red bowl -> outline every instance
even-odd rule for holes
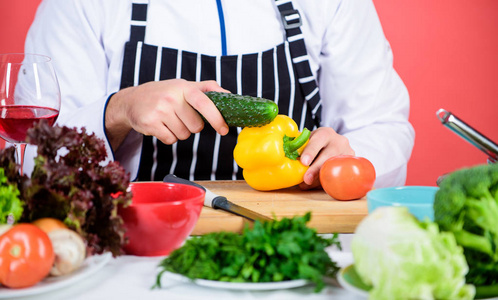
[[[178,248],[191,233],[200,215],[205,196],[205,191],[197,187],[182,184],[158,182],[134,182],[129,184],[133,195],[131,205],[125,208],[120,208],[119,213],[124,221],[126,232],[129,242],[125,245],[124,249],[127,254],[142,256],[163,256]]]

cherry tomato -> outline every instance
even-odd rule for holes
[[[372,189],[376,176],[374,167],[370,161],[365,158],[361,157],[346,155],[332,157],[324,163],[320,170],[320,181],[323,188],[328,195],[337,200],[349,200],[358,199],[364,197],[368,191]]]
[[[53,265],[55,257],[51,241],[46,233],[36,226],[31,224],[19,224],[14,226],[0,237],[0,283],[6,287],[15,288],[19,288],[28,287],[36,284],[48,275]]]

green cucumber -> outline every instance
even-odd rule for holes
[[[263,98],[226,93],[218,92],[206,92],[205,94],[211,99],[224,118],[228,126],[241,127],[259,127],[271,123],[278,114],[278,105],[273,101]]]

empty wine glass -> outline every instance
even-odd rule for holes
[[[27,131],[37,122],[42,119],[46,119],[50,125],[53,125],[57,118],[59,113],[61,100],[58,81],[50,58],[44,55],[20,53],[12,53],[10,54],[0,54],[0,136],[8,142],[14,144],[16,151],[16,161],[20,166],[22,175],[23,158]]]

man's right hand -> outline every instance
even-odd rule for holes
[[[213,103],[204,93],[208,91],[228,92],[213,81],[192,82],[181,79],[166,80],[150,82],[121,90],[112,96],[108,102],[105,115],[105,123],[107,136],[113,149],[117,150],[131,129],[146,135],[156,136],[164,144],[172,144],[179,140],[185,140],[193,133],[198,133],[204,128],[204,122],[200,115],[201,114],[220,135],[227,135],[228,127],[221,114]]]

